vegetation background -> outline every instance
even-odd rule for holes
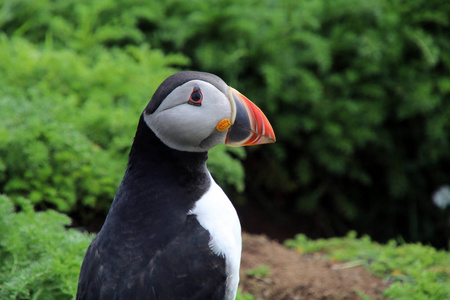
[[[73,294],[76,283],[66,283],[76,273],[91,236],[63,228],[71,221],[61,213],[69,215],[77,226],[96,230],[101,225],[123,174],[138,118],[157,86],[169,75],[179,70],[190,69],[215,73],[257,103],[270,119],[277,136],[277,144],[246,149],[218,147],[210,155],[209,169],[237,206],[245,229],[285,238],[301,232],[310,237],[343,236],[352,229],[382,243],[394,238],[409,242],[420,242],[442,249],[450,245],[450,2],[434,0],[333,0],[245,0],[186,1],[76,0],[0,0],[0,190],[2,194],[0,232],[1,281],[9,282],[1,286],[0,295],[54,299]],[[53,289],[42,290],[43,285],[52,286],[56,276],[39,277],[54,272],[67,285],[55,284]],[[38,257],[61,257],[58,263],[42,260],[30,265]],[[35,272],[36,278],[25,280],[26,272]],[[51,241],[68,241],[64,247]],[[69,257],[51,251],[71,252]],[[72,266],[61,273],[62,265]]]

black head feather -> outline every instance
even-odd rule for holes
[[[201,80],[209,83],[213,85],[225,94],[227,94],[227,84],[219,77],[213,74],[204,72],[188,71],[182,71],[172,75],[162,82],[153,95],[150,102],[144,110],[145,114],[152,114],[160,105],[165,98],[176,88],[191,80]]]

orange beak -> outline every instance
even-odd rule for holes
[[[268,143],[272,143],[276,141],[275,135],[271,125],[265,115],[258,107],[242,94],[229,86],[228,96],[232,107],[231,126],[228,130],[227,137],[225,143],[230,146],[243,146],[264,144]]]

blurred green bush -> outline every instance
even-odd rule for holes
[[[247,174],[245,195],[239,201],[262,215],[262,219],[275,221],[313,236],[345,234],[350,228],[368,234],[381,241],[400,235],[407,240],[419,240],[441,246],[447,244],[449,210],[441,211],[432,205],[431,195],[435,189],[450,182],[450,100],[450,42],[448,35],[450,25],[450,3],[435,0],[313,1],[230,0],[202,1],[128,1],[124,0],[78,1],[4,1],[0,18],[1,41],[0,50],[0,94],[12,117],[13,101],[26,104],[27,109],[48,113],[26,118],[22,127],[30,132],[19,140],[20,133],[10,135],[12,121],[0,122],[0,190],[7,190],[11,196],[24,194],[34,201],[44,200],[67,212],[78,205],[93,205],[103,211],[107,206],[120,179],[137,117],[157,85],[176,68],[186,67],[216,73],[262,107],[274,126],[278,141],[272,146],[249,148],[250,154],[244,163]],[[210,167],[223,185],[243,188],[242,151],[230,154],[223,148],[218,148]],[[7,139],[16,160],[24,161],[33,159],[25,152],[34,149],[45,165],[41,174],[5,160]],[[72,159],[59,158],[51,154],[60,151]],[[80,148],[72,148],[72,135],[76,136]],[[39,129],[27,121],[48,124]],[[71,189],[54,187],[60,181]],[[60,164],[72,161],[67,170]],[[55,121],[61,130],[51,129]],[[48,139],[59,140],[50,145]]]
[[[139,115],[152,89],[156,89],[159,81],[174,71],[165,65],[186,60],[180,56],[165,57],[158,51],[151,51],[144,46],[140,48],[130,46],[125,50],[115,49],[84,55],[70,49],[55,49],[48,40],[45,45],[36,45],[23,38],[1,35],[0,40],[0,75],[3,80],[0,86],[0,160],[0,189],[11,196],[27,196],[42,209],[49,206],[65,212],[73,211],[77,205],[95,207],[99,210],[107,210],[126,167],[126,155],[131,144]]]
[[[126,2],[96,4],[95,15],[89,8],[89,2],[78,1],[55,3],[44,1],[19,2],[7,1],[3,4],[0,22],[3,31],[0,35],[0,179],[0,191],[7,194],[13,199],[23,196],[29,198],[39,209],[52,208],[73,214],[83,223],[97,216],[106,214],[125,170],[128,154],[140,114],[158,85],[176,70],[173,66],[185,65],[189,60],[180,54],[164,54],[159,50],[152,50],[147,44],[116,46],[121,38],[130,39],[136,36],[139,30],[133,27],[133,22],[117,21],[122,31],[118,32],[111,24],[113,14],[123,10]],[[211,167],[219,182],[243,190],[243,169],[238,159],[244,155],[243,150],[229,150],[220,147],[212,153]],[[140,9],[130,13],[132,19],[144,12]],[[102,36],[109,31],[113,36]],[[126,13],[121,16],[127,19]]]
[[[264,213],[263,220],[273,219],[314,236],[330,236],[344,234],[353,227],[380,240],[399,235],[410,241],[419,240],[445,246],[450,233],[448,224],[450,210],[441,211],[431,203],[431,194],[439,187],[450,182],[450,38],[450,3],[432,0],[392,1],[379,0],[371,1],[295,1],[188,1],[173,0],[167,2],[164,18],[141,23],[141,28],[149,40],[167,53],[178,51],[191,58],[193,67],[217,73],[241,90],[262,107],[273,124],[278,139],[276,145],[247,150],[251,153],[245,162],[247,206]]]

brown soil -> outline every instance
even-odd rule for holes
[[[243,249],[241,267],[241,275],[240,287],[243,292],[248,292],[254,295],[256,300],[265,299],[285,300],[290,299],[363,299],[360,295],[365,295],[373,299],[383,299],[382,295],[388,284],[383,280],[372,275],[361,266],[353,266],[347,263],[326,261],[322,255],[303,255],[261,235],[243,234]],[[247,272],[261,266],[266,265],[270,267],[268,274],[249,276]]]

